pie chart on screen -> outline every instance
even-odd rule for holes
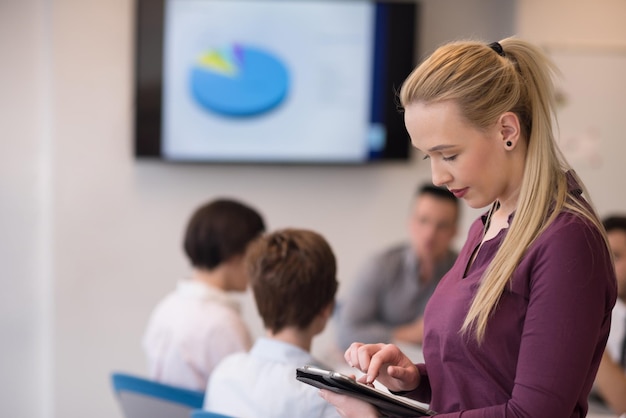
[[[237,117],[254,116],[270,111],[282,103],[287,95],[289,87],[289,74],[285,65],[280,59],[270,52],[253,47],[236,44],[223,48],[206,50],[200,54],[191,71],[191,89],[194,100],[205,110],[225,116]]]

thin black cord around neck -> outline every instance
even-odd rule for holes
[[[497,200],[493,203],[492,203],[491,207],[488,213],[487,218],[484,225],[482,237],[481,241],[483,241],[490,226],[493,213],[500,208],[500,204],[498,200]]]

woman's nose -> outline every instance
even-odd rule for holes
[[[449,172],[438,162],[431,159],[431,175],[433,184],[440,187],[444,186],[451,181],[451,176]]]

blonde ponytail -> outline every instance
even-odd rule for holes
[[[485,272],[480,285],[464,321],[461,331],[465,333],[471,330],[479,343],[483,340],[489,320],[522,257],[532,243],[563,210],[570,211],[590,220],[602,231],[600,221],[592,209],[580,200],[569,195],[566,173],[570,168],[555,142],[553,128],[555,101],[553,78],[556,68],[540,49],[527,42],[512,37],[501,41],[502,54],[486,45],[475,41],[457,42],[441,47],[411,73],[400,90],[400,99],[403,107],[413,102],[432,102],[451,100],[457,103],[463,115],[476,127],[485,128],[496,121],[501,114],[512,110],[520,120],[522,135],[528,141],[525,168],[516,212],[508,232],[494,258]]]

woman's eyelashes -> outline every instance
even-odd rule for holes
[[[447,156],[441,156],[442,160],[447,161],[454,161],[457,157],[456,153],[455,155]],[[425,154],[422,159],[425,160],[427,160],[431,158],[430,156]]]

